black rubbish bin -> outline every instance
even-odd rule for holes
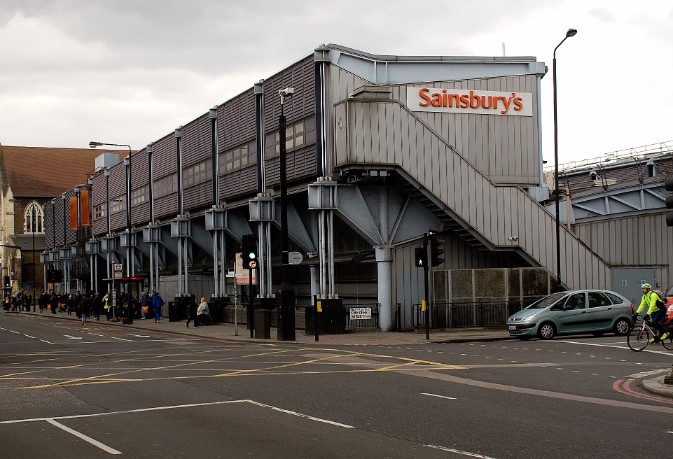
[[[179,306],[176,302],[172,301],[168,301],[168,314],[169,322],[178,321],[180,320]]]
[[[263,309],[259,308],[254,310],[254,324],[255,338],[262,339],[271,339],[271,309]]]

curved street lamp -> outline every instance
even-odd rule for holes
[[[554,147],[555,169],[555,200],[556,234],[556,258],[557,264],[556,268],[557,274],[557,290],[560,290],[562,285],[561,274],[560,249],[560,229],[559,176],[558,145],[557,101],[557,83],[556,60],[556,52],[566,39],[574,36],[578,33],[576,29],[570,28],[566,33],[562,41],[554,48],[553,57],[553,112],[554,134]]]

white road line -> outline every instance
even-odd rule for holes
[[[456,400],[456,398],[452,397],[444,396],[435,394],[427,393],[421,393],[421,395],[424,395],[439,398],[451,400]]]
[[[88,436],[66,426],[52,419],[47,419],[46,421],[51,424],[89,443],[110,454],[118,455],[123,453],[106,445]]]
[[[30,335],[24,334],[24,336],[30,338],[35,339],[35,337]]]
[[[423,445],[430,448],[431,448],[454,453],[466,456],[473,457],[481,459],[495,459],[495,458],[474,453],[441,446],[433,445]]]
[[[626,344],[622,345],[613,345],[593,343],[580,342],[564,340],[551,341],[553,342],[573,344],[589,346],[602,347],[620,349],[631,350]],[[652,353],[657,354],[673,356],[673,352],[668,351],[664,351],[645,349],[642,352]]]
[[[667,372],[670,370],[668,369],[660,369],[658,370],[646,371],[626,376],[626,378],[635,379],[639,379],[651,376],[655,376],[662,373]]]
[[[20,334],[20,332],[12,330],[9,330],[11,333]]]
[[[348,425],[333,421],[322,419],[288,410],[283,409],[273,406],[257,402],[250,400],[244,400],[248,403],[258,406],[271,409],[280,412],[307,419],[328,424],[336,426],[351,429],[355,427]]]
[[[40,339],[40,341],[41,341],[48,344],[54,344],[46,340]]]
[[[148,338],[151,336],[147,335],[130,334],[128,335],[131,336],[143,338]]]
[[[70,335],[64,334],[63,336],[67,338],[67,339],[80,340],[83,338],[81,337],[75,337]]]
[[[131,340],[123,338],[116,337],[112,337],[110,338],[122,341],[132,342],[134,340]]]

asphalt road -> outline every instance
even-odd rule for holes
[[[0,450],[5,457],[106,457],[119,454],[129,457],[244,457],[309,458],[353,457],[506,458],[531,457],[668,457],[673,438],[673,400],[650,395],[639,388],[639,381],[670,370],[673,354],[659,347],[636,354],[627,349],[624,338],[611,336],[566,338],[549,341],[434,344],[407,346],[348,346],[328,347],[282,343],[235,343],[154,332],[142,333],[104,323],[83,324],[37,316],[0,313]]]

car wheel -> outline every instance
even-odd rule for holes
[[[621,318],[619,319],[618,319],[613,328],[614,328],[614,333],[617,335],[621,336],[626,335],[629,331],[631,327],[631,323],[626,319],[625,318]]]
[[[548,322],[541,324],[538,330],[538,335],[541,339],[548,340],[552,339],[555,336],[556,332],[553,324]]]

